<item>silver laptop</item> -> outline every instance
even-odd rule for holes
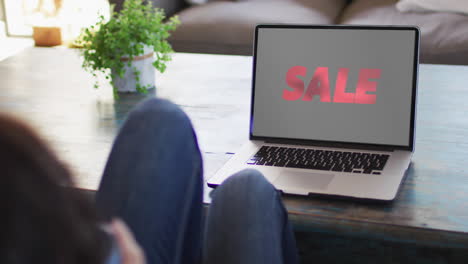
[[[415,112],[418,65],[419,31],[414,27],[346,26],[262,25],[255,28],[255,36],[249,141],[208,181],[208,186],[215,187],[236,172],[246,168],[258,169],[279,190],[285,193],[301,195],[318,194],[390,201],[394,199],[410,162],[414,148]]]

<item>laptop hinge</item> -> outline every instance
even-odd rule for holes
[[[384,151],[388,151],[390,152],[395,150],[395,148],[386,146],[377,145],[359,144],[349,143],[327,142],[323,142],[304,140],[300,140],[278,139],[269,139],[264,141],[266,142],[264,143],[278,144],[299,145],[308,146],[325,147],[336,148],[355,149]]]

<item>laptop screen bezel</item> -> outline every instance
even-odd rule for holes
[[[419,57],[419,43],[420,35],[418,27],[408,26],[379,26],[335,25],[286,25],[266,24],[256,25],[255,29],[253,53],[253,65],[251,105],[249,132],[249,140],[261,140],[271,142],[280,143],[321,146],[353,148],[378,149],[389,149],[414,151],[415,120],[416,110],[416,102],[417,84]],[[298,139],[275,137],[257,136],[253,134],[255,94],[256,66],[257,60],[258,38],[259,30],[264,28],[287,29],[305,29],[350,30],[393,30],[411,31],[415,33],[414,50],[412,85],[410,127],[408,145],[371,144],[367,143],[346,142],[338,141],[303,139]]]

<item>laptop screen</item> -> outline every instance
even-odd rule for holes
[[[414,115],[414,100],[418,34],[416,29],[357,27],[304,27],[258,26],[256,34],[251,131],[251,136],[260,137],[371,144],[407,147],[411,146]]]

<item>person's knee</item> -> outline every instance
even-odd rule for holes
[[[226,184],[244,184],[249,183],[266,184],[267,182],[265,178],[261,172],[257,170],[253,169],[243,169],[230,177],[226,180]]]
[[[272,184],[266,180],[266,179],[260,171],[253,169],[245,169],[238,172],[227,179],[222,185],[225,189],[229,189],[236,190],[238,193],[238,195],[242,195],[238,192],[243,192],[270,195],[276,192],[276,190]]]
[[[210,214],[217,215],[221,214],[232,219],[237,219],[238,223],[246,222],[251,223],[258,223],[259,221],[251,219],[264,219],[259,222],[264,222],[265,217],[269,217],[280,208],[279,204],[281,203],[280,197],[277,190],[265,178],[258,170],[246,169],[233,175],[223,182],[214,192],[212,198],[212,203],[210,207]]]
[[[139,104],[135,108],[130,114],[129,118],[133,118],[147,121],[152,119],[156,119],[160,122],[174,122],[179,123],[181,122],[189,124],[189,119],[185,113],[180,107],[166,99],[155,98],[151,98],[144,101]]]
[[[134,112],[140,115],[149,115],[170,114],[176,114],[183,111],[179,108],[179,107],[170,101],[165,99],[155,98],[150,98],[138,104],[133,111]]]

